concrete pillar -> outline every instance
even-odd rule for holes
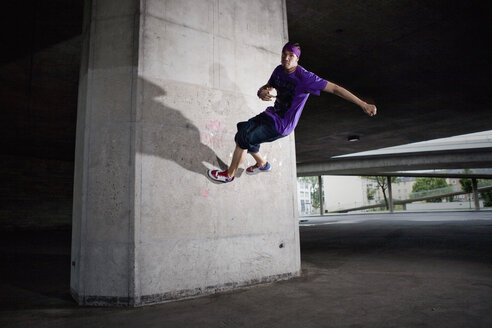
[[[472,178],[472,184],[474,200],[474,206],[476,211],[479,211],[480,209],[479,198],[478,191],[478,187],[477,180],[476,178]]]
[[[323,183],[322,176],[318,176],[319,188],[319,195],[320,211],[320,215],[322,215],[324,214],[323,193]]]
[[[214,184],[206,176],[206,170],[230,161],[235,144],[233,139],[238,121],[244,121],[264,110],[268,104],[256,98],[256,90],[267,81],[280,59],[282,45],[287,39],[285,1],[202,0],[108,0],[86,2],[86,16],[83,35],[83,60],[80,77],[74,191],[71,284],[72,295],[80,304],[136,306],[207,294],[297,276],[300,272],[300,264],[294,135],[262,146],[262,153],[273,166],[271,174],[253,176],[239,175],[232,184]],[[249,156],[245,167],[255,162]]]
[[[388,198],[389,208],[389,212],[392,213],[394,212],[393,200],[392,193],[392,189],[391,176],[387,176],[388,192]]]

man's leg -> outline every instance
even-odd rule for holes
[[[262,157],[259,152],[257,153],[251,153],[251,154],[256,161],[259,166],[264,168],[267,163]]]
[[[238,168],[244,160],[247,150],[241,148],[236,144],[231,163],[228,169],[228,173],[231,178],[234,177],[235,174]]]
[[[272,141],[279,137],[279,136],[275,129],[273,120],[271,120],[270,124],[265,124],[265,120],[266,114],[261,114],[245,122],[241,122],[237,123],[238,131],[235,136],[236,145],[230,165],[228,169],[224,171],[216,170],[207,170],[208,177],[215,181],[226,182],[230,182],[234,180],[234,177],[239,167],[242,163],[248,150],[253,154],[253,156],[258,162],[268,166],[268,169],[260,168],[261,171],[266,171],[270,170],[270,166],[266,163],[258,152],[260,147],[259,144],[266,141]]]
[[[269,172],[271,169],[271,165],[266,161],[262,157],[259,152],[255,153],[251,153],[251,154],[256,161],[256,164],[248,167],[245,172],[249,175],[253,175],[262,172]]]

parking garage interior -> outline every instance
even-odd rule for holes
[[[40,2],[32,0],[6,4],[4,23],[5,37],[1,69],[2,136],[1,169],[1,269],[0,323],[5,327],[114,326],[130,327],[145,323],[149,326],[239,327],[332,326],[386,327],[405,326],[485,327],[491,325],[492,213],[487,211],[366,215],[339,215],[300,224],[302,274],[294,279],[207,296],[135,309],[79,307],[70,294],[71,241],[74,167],[80,65],[81,61],[84,0]],[[488,16],[490,5],[477,1],[456,4],[447,2],[370,1],[345,3],[285,0],[289,37],[302,43],[302,65],[350,89],[357,90],[361,97],[378,105],[379,116],[373,121],[357,112],[357,108],[332,97],[311,98],[294,136],[298,168],[320,165],[326,168],[337,162],[331,157],[443,137],[489,130],[492,117],[487,97],[490,93],[490,50],[484,45],[490,37]],[[349,135],[361,136],[357,143],[346,142]],[[487,157],[480,165],[491,167]]]

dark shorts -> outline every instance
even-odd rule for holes
[[[277,132],[275,127],[275,123],[271,117],[264,113],[262,113],[244,122],[238,122],[237,127],[238,131],[235,136],[235,140],[241,149],[247,149],[249,153],[258,153],[260,148],[260,144],[266,142],[271,142],[285,136]]]

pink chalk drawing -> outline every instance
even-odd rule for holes
[[[205,189],[201,196],[202,198],[206,198],[208,197],[210,192],[209,189]]]
[[[205,129],[201,133],[201,142],[215,149],[219,149],[223,147],[224,143],[223,144],[223,139],[226,134],[227,130],[223,128],[219,120],[212,120],[205,125]]]

